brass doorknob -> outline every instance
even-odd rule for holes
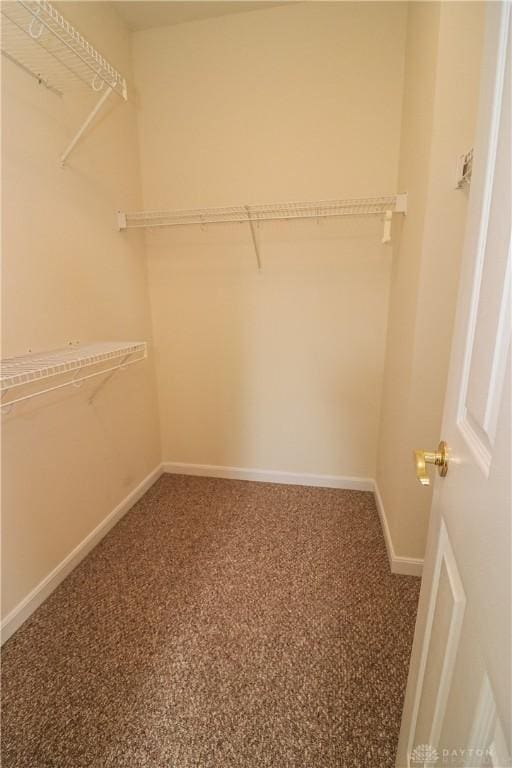
[[[414,450],[414,455],[417,480],[423,485],[430,486],[430,479],[427,473],[426,464],[433,464],[438,467],[439,475],[442,477],[446,476],[448,469],[448,452],[447,445],[444,441],[440,441],[438,448],[435,452],[419,450]]]

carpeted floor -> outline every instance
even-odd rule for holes
[[[357,492],[164,475],[3,648],[2,768],[389,768],[393,767],[420,583],[416,578],[391,575],[372,494]]]

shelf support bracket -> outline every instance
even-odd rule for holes
[[[74,137],[60,158],[61,166],[64,166],[68,157],[97,114],[112,92],[113,88],[109,85],[102,94],[99,100],[93,109],[87,117]]]
[[[407,193],[401,193],[396,195],[396,200],[395,204],[394,213],[403,213],[405,216],[407,213]]]
[[[132,353],[127,354],[129,355],[124,356],[118,366],[113,368],[103,380],[95,390],[90,396],[88,400],[89,405],[92,405],[95,399],[98,394],[104,387],[109,380],[113,378],[118,371],[123,370],[126,365],[131,363],[128,362],[130,357],[131,357]],[[135,362],[138,360],[133,360],[130,362]]]
[[[384,223],[384,227],[382,241],[383,244],[391,242],[391,228],[393,213],[391,210],[385,211]]]
[[[407,210],[407,196],[406,192],[401,194],[397,194],[395,200],[395,205],[394,210],[386,210],[384,217],[384,224],[382,242],[384,244],[391,242],[391,230],[393,215],[395,213],[400,213],[406,216]]]
[[[250,214],[250,210],[247,204],[245,207],[247,214],[251,232],[252,239],[257,261],[258,269],[260,272],[262,267],[258,243],[254,227],[254,222]]]

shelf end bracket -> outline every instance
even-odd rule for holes
[[[393,213],[393,211],[389,210],[385,212],[384,223],[384,227],[382,241],[383,244],[391,242],[391,228]]]
[[[396,199],[394,211],[396,213],[402,213],[405,215],[407,212],[407,193],[401,193],[396,195]]]

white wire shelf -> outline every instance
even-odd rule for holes
[[[115,92],[126,101],[128,97],[126,79],[46,0],[4,0],[1,4],[1,44],[2,54],[45,87],[60,97],[83,86],[100,94],[100,101],[79,130],[61,159],[62,164],[111,92]]]
[[[82,82],[95,91],[100,91],[106,85],[119,94],[122,98],[127,99],[127,88],[125,79],[47,0],[9,0],[1,3],[2,25],[2,51],[31,71],[37,78],[62,93]]]
[[[259,270],[262,266],[261,257],[255,224],[266,221],[302,219],[317,219],[350,216],[355,217],[378,216],[383,218],[384,225],[382,243],[388,243],[391,239],[391,226],[393,213],[405,214],[407,210],[407,194],[395,194],[385,196],[319,201],[289,202],[209,208],[160,211],[118,212],[118,225],[120,230],[142,228],[152,229],[156,228],[189,225],[201,225],[227,223],[249,223],[252,241]]]
[[[153,228],[175,226],[241,222],[300,219],[315,219],[348,216],[383,216],[389,211],[396,213],[406,213],[406,195],[389,195],[380,197],[316,201],[271,203],[210,208],[170,210],[154,210],[135,212],[118,212],[118,222],[120,230],[135,228]]]
[[[1,401],[2,408],[32,397],[72,384],[76,385],[90,378],[112,372],[143,359],[147,356],[147,346],[145,342],[110,342],[106,341],[80,345],[73,344],[61,349],[9,358],[0,361],[0,391],[4,396],[10,391],[19,387],[41,382],[66,374],[75,374],[72,378],[56,385],[35,390],[21,397]],[[102,364],[102,368],[89,374],[83,370]],[[105,364],[111,364],[105,369]]]

